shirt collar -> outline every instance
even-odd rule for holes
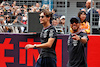
[[[44,30],[49,28],[51,25],[51,24],[47,27],[42,29],[44,29]]]
[[[80,32],[73,33],[70,35],[75,35],[76,33],[76,35],[80,33],[81,32],[83,31],[81,30],[78,31]]]
[[[87,14],[91,9],[90,7],[87,11]],[[93,6],[92,9],[94,8]]]

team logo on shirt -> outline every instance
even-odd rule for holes
[[[77,46],[78,41],[77,40],[73,40],[73,46]]]
[[[45,39],[47,36],[48,29],[46,30],[45,30],[43,35]]]
[[[70,45],[70,40],[71,36],[69,36],[68,41],[68,45]]]
[[[71,40],[71,36],[69,36],[68,41],[68,45],[70,45],[72,41],[73,46],[77,46],[78,41],[76,40]],[[70,43],[70,41],[71,41],[71,42]]]
[[[53,37],[53,36],[54,32],[53,34],[54,30],[55,29],[51,29],[49,35],[49,37]]]

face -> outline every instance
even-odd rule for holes
[[[41,13],[40,16],[40,23],[43,24],[47,23],[48,19],[44,14],[45,13]]]
[[[99,14],[100,16],[100,9],[97,9],[97,11]]]
[[[90,8],[90,4],[87,0],[86,4],[86,8]]]
[[[0,23],[3,23],[4,17],[0,17]]]
[[[53,26],[57,26],[58,24],[57,20],[53,20],[52,23]]]
[[[86,18],[86,14],[82,13],[80,16],[81,21],[84,21]]]
[[[39,3],[36,3],[36,7],[39,7],[40,6]]]
[[[0,15],[3,15],[3,11],[1,9],[0,11]]]
[[[64,25],[65,23],[65,19],[63,19],[65,18],[61,19],[61,21]]]
[[[77,32],[79,28],[80,24],[81,23],[74,23],[76,22],[72,23],[71,22],[70,26],[74,32]]]
[[[10,21],[10,16],[8,15],[5,17],[7,21]]]

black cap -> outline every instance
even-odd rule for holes
[[[80,23],[80,21],[79,17],[75,16],[73,16],[70,20],[70,22],[75,22]]]

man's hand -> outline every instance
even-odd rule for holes
[[[80,37],[79,36],[75,34],[72,38],[72,39],[76,40],[80,40]]]
[[[35,48],[35,46],[31,44],[27,44],[25,47],[25,49],[34,48]]]

